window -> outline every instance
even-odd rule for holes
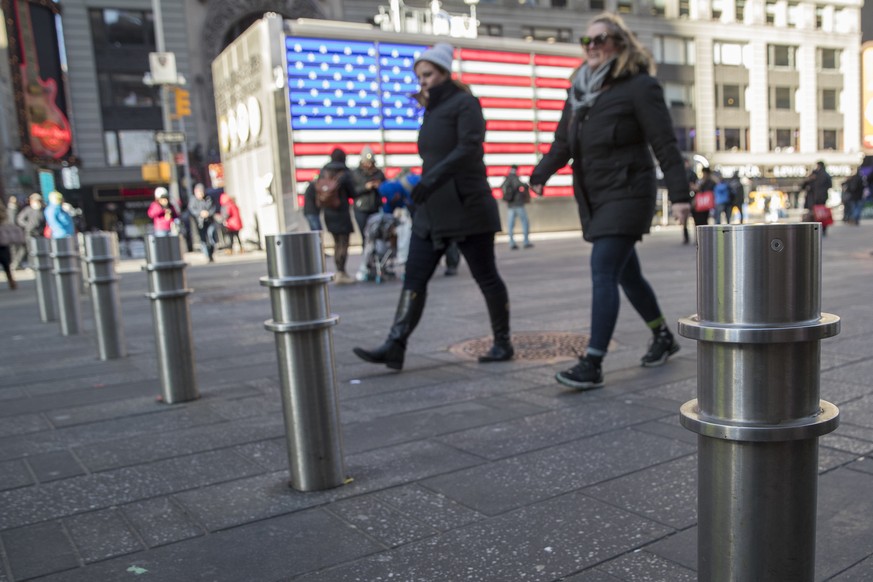
[[[694,41],[691,39],[673,36],[664,36],[656,35],[654,38],[654,56],[657,63],[665,64],[688,65],[695,65]]]
[[[113,73],[98,73],[97,77],[101,104],[105,107],[153,107],[161,105],[157,87],[143,85],[143,74]]]
[[[155,132],[151,130],[129,130],[125,131],[104,131],[104,143],[107,151],[107,166],[116,166],[135,167],[157,159],[158,151],[157,145],[154,139]]]
[[[776,0],[767,0],[765,9],[766,19],[766,23],[771,25],[775,23],[776,5]]]
[[[99,9],[92,9],[89,14],[91,22],[92,35],[97,46],[106,45],[117,47],[144,46],[155,46],[154,25],[151,12],[133,10]]]
[[[787,128],[776,128],[770,130],[770,149],[776,152],[794,152],[797,146],[797,140],[798,130]]]
[[[797,2],[793,2],[788,4],[788,26],[792,28],[800,28],[802,23],[801,22],[801,17],[802,13],[800,7]]]
[[[673,108],[693,108],[693,86],[685,85],[673,82],[664,82],[663,87],[667,106]]]
[[[551,7],[554,8],[566,8],[567,4],[567,0],[551,0]]]
[[[735,0],[735,8],[736,20],[741,23],[744,22],[746,0]]]
[[[690,0],[679,0],[679,16],[687,18],[690,16]]]
[[[836,89],[823,89],[821,93],[821,109],[827,111],[838,111],[838,93]]]
[[[838,150],[841,146],[840,142],[841,138],[841,134],[839,130],[831,130],[825,129],[820,131],[820,149],[825,150]]]
[[[740,99],[741,93],[741,87],[738,85],[722,85],[722,107],[727,108],[739,108],[741,105]]]
[[[623,14],[631,14],[633,11],[633,2],[629,0],[618,0],[617,9],[618,13]]]
[[[768,45],[768,63],[771,68],[779,67],[784,68],[795,68],[796,47],[783,45]]]
[[[713,47],[714,53],[713,58],[715,64],[720,65],[741,66],[750,61],[748,53],[748,48],[745,44],[722,42],[714,42]]]
[[[652,15],[659,16],[665,16],[666,9],[665,11],[666,0],[653,0],[651,7],[651,11]]]
[[[820,67],[823,70],[838,70],[840,67],[840,63],[841,51],[837,49],[823,48],[819,51]]]
[[[815,11],[815,26],[817,30],[821,30],[823,26],[824,7],[820,6],[816,6]]]
[[[550,42],[571,42],[571,29],[567,28],[561,28],[537,26],[522,26],[521,29],[523,38],[527,40],[536,40]]]
[[[502,25],[498,24],[480,24],[478,29],[480,34],[484,36],[500,37],[503,36],[503,29]]]
[[[712,0],[711,6],[712,16],[712,20],[720,20],[722,16],[724,9],[724,0]]]
[[[590,9],[593,10],[605,10],[606,8],[605,4],[605,0],[590,0]]]
[[[788,87],[774,87],[772,97],[771,108],[783,110],[792,110],[792,88]]]
[[[696,150],[696,131],[694,128],[674,127],[674,132],[676,136],[678,146],[681,151],[691,152]]]
[[[720,132],[722,139],[718,140],[717,148],[722,151],[735,151],[742,150],[741,137],[743,131],[739,128],[723,128],[717,131],[717,136]]]

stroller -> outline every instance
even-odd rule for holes
[[[397,219],[391,214],[380,212],[369,216],[365,226],[365,238],[361,268],[358,275],[359,280],[374,281],[379,284],[386,278],[395,278],[395,260],[397,253]]]

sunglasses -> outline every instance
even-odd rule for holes
[[[607,33],[600,33],[602,34],[593,37],[589,36],[583,36],[579,38],[580,44],[584,49],[592,45],[596,48],[602,47],[609,39],[615,38],[615,36]]]

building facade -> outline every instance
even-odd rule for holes
[[[862,0],[525,0],[482,0],[475,5],[480,35],[576,44],[590,17],[604,9],[620,13],[655,56],[682,149],[728,174],[738,173],[752,180],[790,189],[822,159],[837,177],[851,173],[861,158],[861,82]],[[149,54],[158,48],[153,0],[62,0],[61,6],[75,156],[79,159],[78,186],[65,194],[84,209],[90,226],[100,228],[106,207],[119,208],[124,222],[145,228],[144,210],[156,184],[142,179],[142,165],[165,156],[154,137],[162,129],[184,130],[187,146],[170,145],[172,161],[181,163],[186,148],[192,181],[210,181],[207,163],[217,159],[218,144],[210,66],[215,56],[264,12],[275,12],[287,18],[320,18],[370,23],[386,0],[249,0],[186,0],[159,4],[164,49],[175,54],[177,68],[190,94],[191,114],[166,126],[161,111],[161,87],[143,84],[143,75],[149,71]],[[37,171],[16,156],[15,119],[2,99],[0,171],[7,194],[25,195],[32,186],[27,177]],[[471,0],[444,0],[440,8],[451,13],[469,12]],[[7,58],[0,67],[0,93],[9,94]],[[432,7],[429,0],[408,0],[408,6]],[[183,199],[189,182],[179,181]]]

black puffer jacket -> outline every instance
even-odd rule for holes
[[[574,195],[577,201],[584,238],[590,241],[601,236],[620,235],[640,238],[650,230],[656,202],[656,172],[649,145],[660,165],[671,202],[690,202],[690,195],[683,159],[677,145],[670,116],[660,84],[648,74],[642,73],[617,79],[609,79],[593,106],[574,113],[568,100],[565,106],[551,148],[532,173],[529,184],[540,185],[573,158]]]
[[[421,185],[429,195],[425,203],[417,208],[413,221],[413,230],[419,237],[432,239],[438,247],[447,238],[461,238],[472,234],[500,232],[501,228],[498,209],[486,176],[483,145],[485,133],[485,123],[479,101],[450,80],[430,90],[429,101],[418,138],[418,151],[423,161]]]

